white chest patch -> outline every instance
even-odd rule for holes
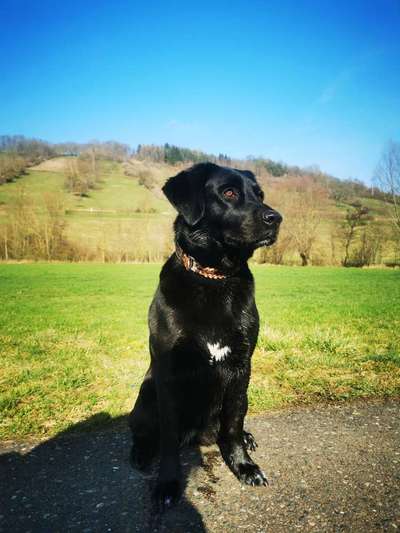
[[[208,349],[212,357],[212,360],[216,361],[220,361],[224,359],[225,359],[225,357],[231,353],[231,348],[228,346],[220,346],[220,342],[218,342],[214,344],[208,343],[207,344]]]

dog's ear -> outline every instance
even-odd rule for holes
[[[256,181],[256,178],[253,172],[248,170],[241,170],[237,169],[238,171],[239,172],[243,174],[248,178],[253,179],[251,180]]]
[[[204,215],[205,207],[205,201],[204,186],[212,171],[219,167],[211,163],[201,163],[179,173],[175,176],[168,179],[162,190],[165,195],[170,202],[183,217],[188,224],[193,225],[200,221]]]

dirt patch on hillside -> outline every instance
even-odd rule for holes
[[[68,162],[71,161],[72,157],[57,157],[44,161],[37,165],[31,167],[31,170],[45,171],[54,172],[64,172],[68,166]]]

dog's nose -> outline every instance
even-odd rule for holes
[[[262,217],[265,223],[270,226],[273,225],[279,225],[282,221],[282,216],[276,211],[272,210],[268,210],[263,213]]]

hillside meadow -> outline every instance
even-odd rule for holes
[[[69,158],[54,158],[28,170],[27,174],[12,183],[3,184],[0,188],[0,247],[4,246],[4,233],[7,225],[18,227],[18,231],[26,238],[32,227],[36,228],[36,234],[43,233],[43,226],[47,223],[51,227],[47,204],[60,207],[62,219],[65,227],[63,234],[76,250],[75,257],[82,260],[119,261],[144,261],[163,260],[171,243],[171,229],[173,218],[173,210],[159,192],[152,192],[139,183],[138,177],[126,176],[120,162],[102,161],[98,162],[99,176],[94,188],[87,196],[74,195],[67,191],[65,185],[69,162]],[[165,179],[172,170],[164,164],[161,172]],[[138,176],[147,169],[146,165],[139,165]],[[23,259],[33,259],[32,253],[22,253]],[[157,165],[152,165],[152,172],[157,172]]]
[[[117,262],[144,262],[163,261],[172,249],[172,224],[175,213],[162,194],[161,187],[167,178],[179,172],[185,166],[130,159],[124,163],[102,159],[96,162],[96,176],[83,174],[83,180],[91,181],[91,188],[79,194],[68,189],[68,178],[72,167],[81,159],[72,157],[56,157],[28,169],[26,173],[14,181],[0,186],[0,259],[30,259]],[[371,221],[356,228],[350,248],[353,262],[361,252],[357,249],[364,247],[363,255],[370,254],[369,264],[398,263],[398,253],[384,203],[378,199],[350,196],[346,203],[327,196],[328,192],[305,177],[284,176],[278,178],[261,174],[259,180],[266,193],[266,200],[284,215],[280,238],[273,249],[256,252],[255,261],[288,264],[300,264],[299,246],[309,248],[307,262],[316,265],[338,265],[343,261],[345,242],[343,234],[343,220],[354,202],[361,202],[368,210]],[[89,164],[84,158],[82,163]]]
[[[112,264],[34,263],[34,264],[0,264],[0,346],[2,357],[0,380],[0,437],[4,439],[50,436],[98,413],[108,413],[112,418],[127,413],[131,408],[149,361],[147,342],[147,310],[158,281],[159,264]],[[351,398],[400,394],[400,271],[384,269],[309,268],[253,265],[261,324],[259,341],[253,360],[253,370],[249,392],[250,414],[288,405],[325,401],[339,401]]]

